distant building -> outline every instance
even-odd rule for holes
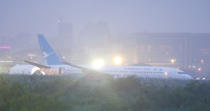
[[[134,63],[146,63],[152,65],[156,65],[167,66],[187,68],[193,69],[202,72],[210,72],[210,68],[209,70],[210,64],[210,34],[206,33],[136,33],[138,34],[125,35],[121,35],[116,38],[116,40],[115,44],[117,44],[121,46],[125,55],[131,60],[136,59]]]

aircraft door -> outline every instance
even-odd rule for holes
[[[59,73],[59,75],[64,74],[64,69],[65,71],[64,67],[59,67],[58,75]]]

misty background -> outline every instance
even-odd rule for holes
[[[147,63],[151,65],[156,65],[180,67],[203,67],[204,62],[207,69],[210,64],[210,45],[208,45],[210,40],[210,12],[210,1],[206,0],[123,0],[29,0],[0,0],[0,46],[10,46],[10,50],[0,49],[1,56],[0,57],[1,60],[14,60],[18,63],[22,63],[23,59],[32,59],[36,61],[43,62],[37,41],[37,34],[40,33],[44,34],[56,51],[65,59],[77,63],[88,64],[93,58],[100,57],[105,58],[110,65],[111,58],[116,55],[121,55],[124,60],[124,65]],[[176,59],[176,63],[171,65],[170,61],[172,58]]]
[[[109,26],[112,33],[120,33],[124,32],[128,33],[139,32],[184,32],[203,33],[209,32],[210,28],[210,16],[209,12],[210,8],[210,1],[206,0],[177,0],[173,1],[167,0],[43,0],[20,0],[16,1],[12,0],[0,0],[0,34],[14,36],[20,33],[30,33],[34,34],[39,33],[43,33],[49,36],[55,36],[57,33],[57,26],[59,22],[71,22],[74,26],[74,32],[76,36],[88,23],[106,22]]]

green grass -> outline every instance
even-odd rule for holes
[[[12,67],[8,66],[4,66],[0,64],[0,74],[9,72],[9,69]]]
[[[90,80],[85,77],[83,78],[73,78],[70,76],[34,76],[0,75],[0,111],[210,111],[210,82],[206,81],[202,82],[196,81],[189,81],[167,80],[141,80],[134,77],[124,78],[115,80],[109,77],[100,76],[100,79],[92,79]]]

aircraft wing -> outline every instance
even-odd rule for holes
[[[50,68],[52,67],[44,65],[37,63],[31,61],[25,60],[23,61],[34,66],[41,68]]]
[[[105,73],[97,71],[98,70],[91,69],[84,67],[73,64],[65,61],[63,61],[63,64],[69,65],[69,66],[77,68],[81,70],[85,73],[92,74],[99,74],[97,73],[105,74]]]
[[[84,70],[88,69],[87,68],[76,65],[65,61],[63,61],[63,65],[64,64],[77,68]]]

